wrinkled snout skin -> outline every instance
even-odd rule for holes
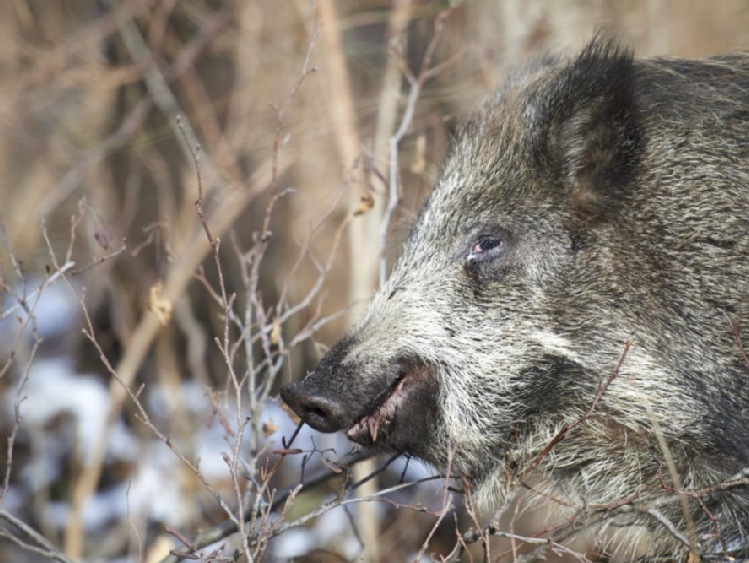
[[[425,205],[390,279],[374,298],[364,317],[303,381],[282,387],[281,397],[311,426],[325,432],[343,431],[360,444],[416,455],[444,470],[447,463],[472,483],[474,498],[491,511],[521,479],[537,493],[559,499],[558,509],[570,517],[591,506],[611,506],[636,497],[643,507],[656,506],[661,520],[646,511],[610,511],[599,526],[597,551],[621,558],[686,557],[689,549],[669,527],[688,537],[687,519],[679,502],[659,503],[673,486],[656,432],[664,438],[686,491],[688,507],[702,555],[749,557],[749,491],[745,486],[713,487],[749,467],[749,371],[736,341],[749,335],[749,59],[743,53],[702,60],[634,59],[629,52],[599,37],[571,59],[547,59],[513,76],[464,125],[433,194]],[[547,447],[566,424],[574,426],[549,452]],[[602,394],[601,387],[621,362],[621,368]]]

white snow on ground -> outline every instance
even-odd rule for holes
[[[29,307],[33,312],[40,335],[45,338],[61,334],[70,329],[80,317],[80,306],[67,284],[60,280],[50,284],[39,291],[45,281],[41,279],[32,279],[27,282],[25,293],[23,287],[17,286],[13,288],[13,292],[22,298],[26,298]],[[21,327],[26,325],[25,334],[30,337],[32,328],[30,323],[26,323],[28,316],[24,309],[8,293],[0,315],[0,340],[7,342],[17,335]]]
[[[109,387],[98,377],[75,373],[68,359],[37,359],[30,369],[26,383],[21,390],[21,428],[27,431],[34,453],[24,468],[19,489],[10,488],[3,509],[20,511],[30,492],[42,490],[59,477],[60,469],[74,444],[83,461],[90,459],[95,443],[105,423],[109,401]],[[175,454],[156,437],[144,442],[118,419],[110,430],[107,456],[131,463],[133,467],[129,479],[96,493],[83,509],[83,524],[89,531],[98,531],[131,515],[139,523],[143,517],[177,528],[191,522],[196,499],[184,490],[184,481],[176,477],[184,468]],[[230,474],[223,455],[232,453],[222,426],[204,389],[189,380],[179,390],[181,405],[190,416],[189,443],[183,453],[191,460],[200,459],[200,471],[213,484],[229,482]],[[317,547],[334,547],[350,560],[360,555],[361,545],[342,506],[323,514],[307,528],[288,530],[269,547],[273,557],[283,560],[302,555]],[[350,451],[350,444],[343,434],[321,435],[304,425],[293,445],[307,453],[316,448],[305,468],[305,480],[325,469],[321,456],[333,462]],[[278,428],[267,437],[266,456],[283,447],[282,436],[291,437],[296,426],[276,400],[268,400],[261,414],[261,422]],[[45,505],[43,517],[47,526],[63,529],[70,517],[69,502],[55,501]],[[155,420],[170,416],[165,392],[151,384],[144,394]],[[301,466],[304,455],[288,455],[281,468],[285,482],[296,483],[302,477]],[[420,485],[420,501],[428,505],[441,502],[442,481]],[[428,467],[411,460],[405,474],[406,480],[414,480],[432,474]],[[225,419],[236,432],[237,419],[231,401],[222,401]],[[4,395],[6,417],[13,413],[13,403],[20,389],[17,385]],[[400,476],[405,466],[405,460],[398,460],[390,468],[390,473]],[[248,444],[245,438],[241,453],[246,456]],[[357,508],[354,504],[348,509],[354,515]]]
[[[40,450],[24,469],[24,483],[33,490],[44,488],[57,478],[64,458],[69,455],[74,443],[84,462],[90,458],[100,431],[105,425],[109,400],[108,387],[98,378],[73,372],[69,361],[57,359],[38,359],[31,367],[26,382],[21,390],[21,427],[27,430]],[[132,514],[148,514],[149,518],[177,527],[183,523],[184,493],[177,480],[163,477],[175,475],[176,468],[181,463],[166,445],[155,439],[143,445],[121,421],[116,421],[110,430],[107,455],[136,463],[134,477],[129,481],[96,494],[84,508],[84,526],[95,529],[126,516],[128,503]],[[203,390],[193,382],[187,382],[180,390],[186,408],[197,422],[188,459],[200,459],[200,471],[209,482],[227,481],[231,475],[223,456],[231,450],[225,438],[225,429],[212,414],[212,407]],[[271,442],[269,450],[281,448],[281,435],[290,436],[295,427],[277,401],[268,401],[260,421],[279,427],[268,438]],[[326,453],[326,457],[333,459],[347,451],[347,442],[340,436],[320,436],[305,426],[294,445],[307,449],[312,449],[312,437],[316,436],[315,444],[319,449],[335,448],[338,454]],[[46,509],[45,518],[49,525],[64,527],[71,506],[66,502],[52,502]],[[162,415],[168,414],[162,391],[155,385],[149,389],[149,406]],[[288,457],[283,468],[298,476],[302,455]],[[5,398],[6,413],[12,413],[14,400],[20,389],[16,386]],[[307,476],[319,471],[323,465],[316,455],[306,468]],[[55,422],[55,435],[50,435],[47,425],[62,418],[69,418],[70,426]],[[231,409],[224,414],[233,427],[236,418]],[[72,432],[75,436],[65,436],[65,430]]]
[[[178,390],[180,402],[180,408],[192,414],[197,414],[204,415],[211,412],[211,405],[205,389],[194,380],[187,380],[181,384]],[[170,415],[170,409],[169,404],[174,395],[174,390],[165,388],[163,385],[149,385],[147,397],[147,409],[155,416],[165,417]]]
[[[186,501],[184,493],[177,479],[173,479],[175,466],[178,461],[165,445],[157,442],[150,442],[148,450],[144,454],[138,467],[135,477],[130,484],[128,496],[131,511],[136,514],[148,514],[150,519],[165,523],[170,526],[178,526],[183,524],[186,514],[181,513],[181,509]],[[166,480],[164,476],[173,476]]]
[[[62,415],[71,416],[75,422],[75,445],[84,461],[90,459],[97,438],[105,423],[108,406],[108,389],[100,379],[89,375],[77,374],[72,370],[69,361],[57,358],[55,359],[38,359],[31,365],[26,383],[20,391],[22,399],[20,410],[23,427],[41,429],[52,420]],[[133,458],[137,453],[138,443],[121,422],[115,422],[110,432],[109,453],[124,458]],[[18,385],[13,391],[5,395],[6,412],[12,412],[15,399],[19,392]],[[55,449],[55,444],[50,444],[51,449]]]
[[[121,520],[127,513],[126,504],[125,487],[118,486],[92,496],[83,512],[83,523],[86,528],[92,530],[102,529],[106,525],[115,520]],[[69,519],[70,504],[66,502],[56,501],[46,505],[44,514],[47,524],[63,530]]]
[[[318,518],[314,527],[294,529],[285,532],[271,544],[273,556],[281,560],[290,560],[295,557],[299,557],[316,548],[334,545],[339,549],[344,557],[351,560],[361,553],[361,546],[358,539],[353,535],[350,521],[343,507],[337,507],[325,513]]]
[[[308,529],[299,528],[288,530],[283,533],[282,537],[275,540],[271,545],[273,556],[278,559],[288,561],[293,558],[302,556],[319,545],[315,538]]]

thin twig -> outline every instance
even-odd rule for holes
[[[185,151],[186,156],[194,155],[193,147],[198,145],[197,137],[189,121],[181,122],[177,125],[174,120],[178,116],[184,114],[175,96],[169,87],[167,75],[159,70],[156,59],[151,51],[133,19],[129,19],[121,24],[120,32],[124,43],[134,61],[142,66],[144,79],[150,94],[155,103],[168,118],[176,139],[185,139],[185,144],[181,145]],[[216,30],[223,28],[231,19],[233,12],[232,2],[228,2],[219,10],[211,23],[203,27],[202,34],[212,38]],[[219,170],[207,158],[206,165],[211,180],[220,178]],[[222,177],[223,183],[228,180]]]
[[[0,519],[19,529],[31,539],[38,544],[39,548],[24,542],[12,534],[7,533],[3,535],[24,549],[63,563],[76,563],[75,560],[67,557],[58,550],[52,543],[26,523],[11,514],[5,510],[0,510]]]
[[[544,448],[522,473],[519,479],[520,482],[524,482],[529,474],[537,468],[543,460],[552,450],[556,445],[562,441],[571,430],[588,420],[594,413],[600,400],[613,382],[619,375],[632,344],[629,339],[625,345],[616,367],[610,376],[604,381],[599,386],[592,402],[587,412],[577,419],[570,423],[564,425],[555,435]]]

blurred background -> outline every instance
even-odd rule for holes
[[[366,499],[378,490],[428,477],[430,469],[401,459],[357,491],[339,495],[347,479],[342,475],[275,507],[273,491],[295,486],[350,453],[345,438],[317,436],[306,429],[289,445],[295,425],[276,400],[279,384],[302,376],[346,330],[391,267],[419,207],[435,183],[455,124],[512,69],[546,52],[575,51],[601,29],[641,55],[702,56],[749,47],[749,3],[745,0],[581,0],[361,1],[302,0],[6,0],[0,4],[0,243],[2,306],[0,322],[0,431],[6,442],[0,494],[0,561],[162,561],[179,548],[201,560],[326,561],[436,559],[453,551],[457,535],[474,525],[469,517],[441,510],[447,501],[443,482],[429,482],[389,493],[385,503]],[[246,531],[191,546],[200,533],[232,522]],[[378,465],[370,462],[339,473],[356,482]],[[332,498],[334,507],[305,518]],[[342,499],[365,495],[346,507]]]

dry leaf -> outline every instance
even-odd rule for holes
[[[281,332],[281,328],[280,323],[278,318],[276,318],[273,323],[273,326],[270,333],[270,340],[273,345],[278,345],[279,343]]]
[[[279,430],[279,426],[275,424],[271,419],[261,425],[261,431],[264,437],[267,438],[272,434]]]
[[[410,168],[411,172],[415,174],[423,174],[426,168],[426,160],[425,156],[426,150],[426,138],[424,133],[417,138],[416,148],[413,161]]]
[[[299,424],[301,420],[297,415],[285,402],[281,402],[281,406],[284,411],[288,414],[291,419],[295,424]]]
[[[299,448],[288,448],[284,449],[276,449],[271,452],[277,455],[297,455],[303,452],[303,450]]]
[[[321,459],[323,462],[332,472],[336,473],[340,473],[344,470],[343,469],[335,464],[336,463],[331,462],[324,457],[326,456],[321,456]]]
[[[360,200],[354,212],[354,216],[362,215],[366,213],[371,210],[374,206],[375,201],[373,196],[369,192],[360,197]]]
[[[149,308],[157,317],[162,326],[165,326],[170,320],[172,312],[172,304],[167,300],[162,298],[161,293],[164,285],[159,281],[152,286],[149,291],[148,306]]]

